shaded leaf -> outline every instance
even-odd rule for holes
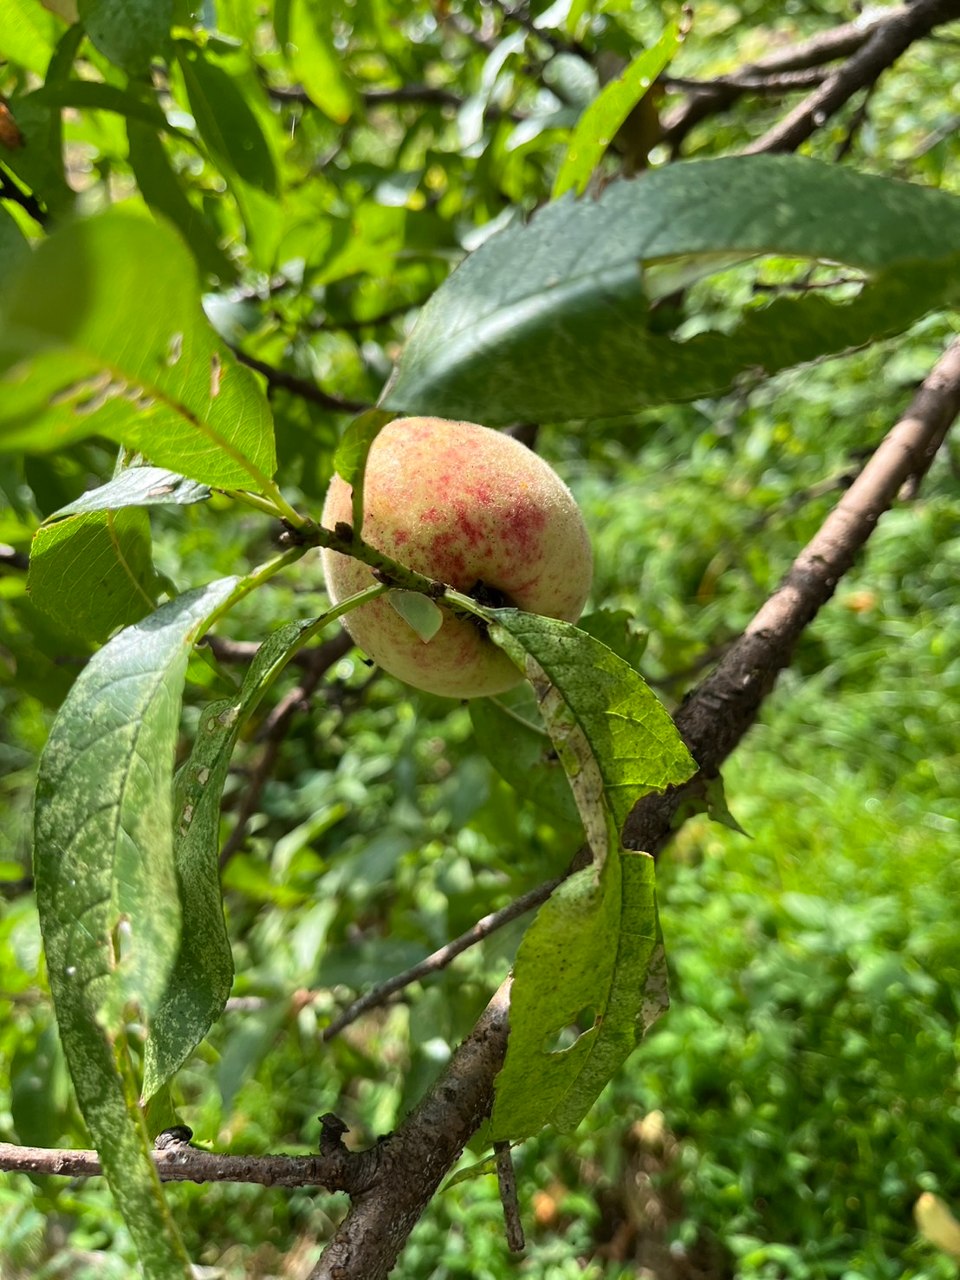
[[[22,266],[29,253],[29,245],[18,225],[5,209],[0,206],[0,279],[7,278],[17,269]]]
[[[21,102],[59,108],[70,107],[82,110],[107,111],[166,132],[183,142],[194,145],[188,134],[171,124],[162,110],[154,103],[144,101],[127,91],[106,83],[68,78],[51,81],[25,97]]]
[[[177,598],[100,649],[82,671],[55,720],[40,762],[36,797],[34,875],[49,977],[60,1033],[80,1107],[108,1179],[149,1277],[184,1277],[191,1274],[162,1194],[135,1097],[124,1039],[127,1018],[148,1016],[159,1000],[176,953],[180,925],[172,847],[172,775],[181,696],[191,644],[213,611],[228,598],[237,580],[225,579]]]
[[[423,309],[381,403],[392,409],[501,423],[519,420],[563,420],[628,412],[647,404],[721,394],[746,372],[756,376],[891,335],[960,294],[960,199],[953,195],[793,156],[752,156],[687,162],[651,171],[636,181],[611,184],[596,201],[563,199],[542,209],[527,226],[512,226],[489,239],[454,272]],[[729,332],[707,331],[683,340],[660,330],[665,318],[650,308],[644,268],[673,258],[685,262],[732,254],[740,257],[768,254],[841,263],[867,273],[869,280],[854,300],[837,304],[813,292],[747,310]]]
[[[370,447],[382,427],[396,416],[391,412],[374,408],[366,411],[354,419],[347,427],[334,456],[334,465],[337,472],[347,483],[353,485],[362,477]]]
[[[671,717],[640,675],[606,646],[569,623],[511,609],[489,610],[491,639],[506,651],[533,684],[545,723],[572,785],[595,856],[602,851],[592,840],[588,818],[598,804],[608,808],[618,832],[637,800],[644,794],[686,781],[697,768],[681,740]]]
[[[202,214],[190,202],[155,130],[134,120],[128,120],[129,160],[141,194],[149,206],[169,219],[178,228],[194,256],[200,270],[225,282],[233,281],[237,270],[220,247],[214,232]]]
[[[506,782],[521,795],[535,803],[560,822],[579,825],[579,814],[565,772],[542,721],[531,685],[524,683],[495,698],[471,699],[469,711],[477,744]]]
[[[149,1099],[173,1075],[221,1015],[233,981],[232,952],[224,921],[218,862],[220,803],[229,765],[239,734],[277,674],[315,628],[314,622],[290,623],[271,635],[258,649],[237,696],[210,705],[203,711],[191,755],[177,775],[174,796],[174,854],[183,925],[179,950],[165,991],[154,1015],[145,1049],[143,1096]]]
[[[32,600],[43,610],[80,637],[97,641],[105,639],[118,627],[138,621],[155,608],[155,576],[152,565],[150,527],[146,513],[129,509],[115,513],[98,509],[40,526],[32,542],[27,583]]]
[[[103,55],[121,69],[134,74],[146,70],[152,57],[165,51],[173,19],[173,0],[78,0],[79,17],[93,44]]]
[[[0,449],[49,450],[92,434],[104,435],[146,455],[153,462],[205,483],[222,486],[264,486],[276,464],[270,410],[256,380],[219,341],[201,311],[195,265],[183,243],[169,226],[152,222],[123,208],[65,226],[40,245],[1,299],[0,332]]]
[[[577,628],[595,638],[634,668],[638,669],[648,642],[648,632],[638,625],[635,618],[628,610],[601,608],[584,615],[577,622]]]

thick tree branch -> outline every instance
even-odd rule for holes
[[[383,1162],[376,1186],[353,1199],[349,1213],[311,1274],[311,1280],[381,1280],[389,1274],[409,1234],[452,1164],[459,1158],[464,1145],[490,1111],[493,1097],[493,1082],[503,1062],[507,1040],[510,979],[505,980],[468,1038],[456,1051],[441,1076],[407,1120],[380,1148]]]
[[[793,151],[859,90],[869,86],[917,40],[928,35],[936,26],[960,18],[960,0],[918,0],[903,12],[877,26],[865,44],[819,87],[765,135],[744,149],[744,154]]]
[[[272,1155],[259,1157],[230,1155],[203,1150],[189,1145],[190,1129],[168,1131],[158,1136],[153,1157],[162,1181],[236,1182],[289,1187],[320,1186],[330,1191],[345,1191],[353,1195],[361,1194],[378,1181],[381,1163],[379,1145],[362,1152],[349,1152],[341,1143],[346,1127],[335,1115],[321,1116],[320,1154],[315,1156]],[[102,1170],[96,1151],[51,1149],[0,1143],[0,1169],[8,1172],[75,1177],[101,1176]]]
[[[743,66],[736,72],[696,87],[688,101],[664,117],[662,140],[676,149],[697,123],[710,116],[727,110],[745,93],[763,91],[756,87],[757,82],[776,81],[781,77],[817,68],[857,52],[878,32],[910,12],[908,6],[884,11],[870,20],[858,19],[772,53]]]
[[[714,775],[752,725],[779,672],[788,664],[798,637],[828,599],[868,539],[882,513],[892,505],[902,486],[923,477],[960,407],[960,339],[941,358],[910,405],[792,566],[784,580],[715,669],[684,702],[675,720],[705,775]],[[508,984],[504,984],[467,1040],[459,1047],[439,1081],[383,1148],[385,1175],[373,1190],[358,1197],[313,1272],[310,1280],[381,1280],[389,1274],[407,1236],[444,1176],[492,1105],[494,1079],[504,1060],[508,1031]],[[681,787],[666,795],[647,796],[639,802],[627,822],[624,835],[627,846],[657,852],[670,836],[673,819],[687,791]]]
[[[704,775],[713,777],[753,723],[778,674],[789,665],[798,638],[827,601],[868,540],[880,515],[891,507],[903,485],[915,486],[924,475],[960,408],[960,343],[958,339],[948,348],[921,387],[905,414],[896,423],[790,568],[785,578],[715,668],[682,704],[674,719]],[[626,846],[658,853],[670,836],[672,819],[689,789],[683,786],[663,795],[645,796],[629,816],[623,833]]]

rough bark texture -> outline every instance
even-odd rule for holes
[[[311,1280],[381,1280],[389,1274],[409,1234],[443,1178],[492,1106],[494,1079],[504,1060],[508,1033],[509,979],[497,992],[469,1038],[458,1048],[443,1074],[399,1130],[381,1145],[382,1170],[375,1187],[353,1199],[350,1211],[312,1273]]]

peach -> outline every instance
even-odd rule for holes
[[[592,553],[583,520],[571,493],[548,464],[514,438],[479,425],[432,418],[410,418],[393,421],[379,432],[370,450],[364,482],[364,540],[399,563],[485,602],[490,601],[573,622],[579,617],[592,583]],[[350,612],[343,620],[356,644],[389,673],[419,689],[450,697],[465,698],[498,694],[519,683],[522,674],[475,622],[456,616],[442,606],[443,622],[435,637],[425,644],[383,596]],[[354,558],[326,548],[322,553],[327,589],[334,604],[374,582],[370,568]],[[351,520],[351,486],[335,475],[325,500],[322,519],[326,528]]]

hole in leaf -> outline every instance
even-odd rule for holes
[[[586,1005],[578,1013],[572,1022],[562,1027],[557,1031],[546,1036],[543,1043],[543,1052],[552,1054],[564,1052],[572,1047],[584,1033],[594,1028],[599,1020],[595,1008]]]

